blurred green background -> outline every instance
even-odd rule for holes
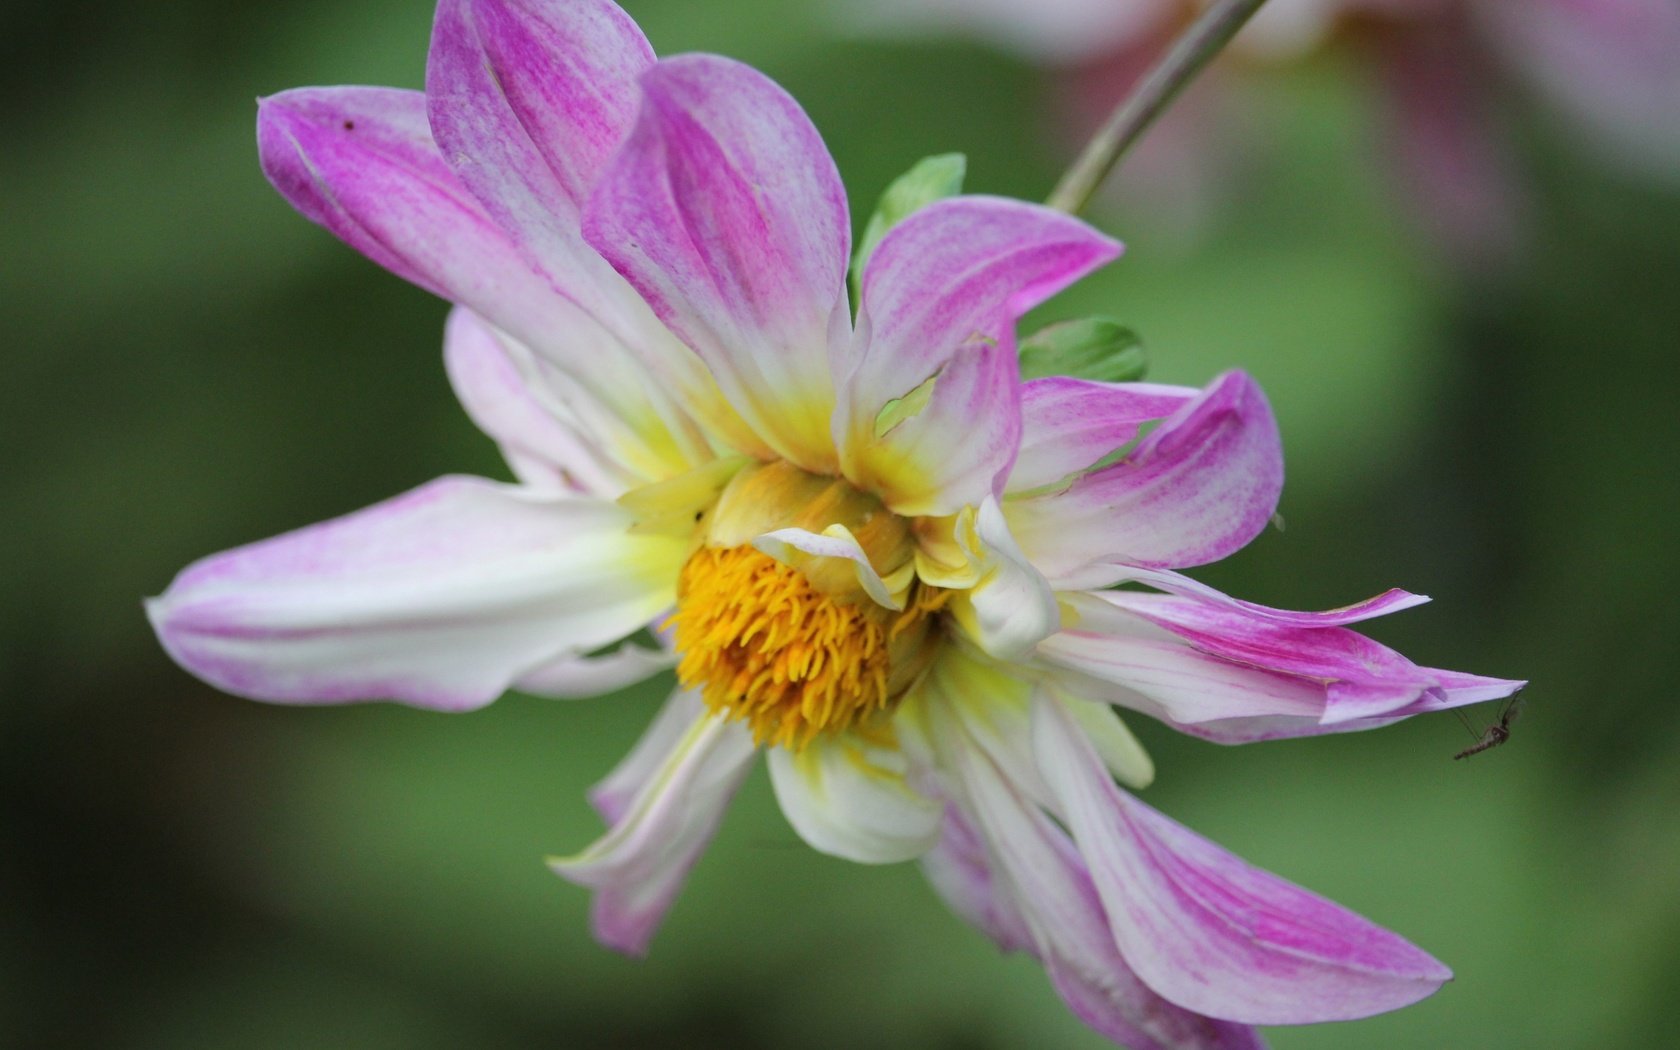
[[[21,1047],[904,1047],[976,1050],[1106,1045],[1067,1014],[1032,960],[1003,956],[941,906],[913,865],[863,869],[800,846],[755,774],[645,961],[621,960],[589,941],[585,896],[540,863],[598,834],[582,792],[623,754],[657,704],[663,681],[596,703],[510,698],[480,713],[447,717],[388,705],[300,711],[222,697],[172,666],[152,639],[138,605],[192,558],[362,506],[445,472],[506,473],[453,402],[439,358],[443,304],[385,274],[291,212],[259,175],[252,98],[302,83],[421,84],[431,12],[426,0],[66,5],[25,0],[0,12],[5,146],[0,152],[3,512],[0,516],[0,1042]],[[1130,245],[1126,258],[1053,305],[1046,317],[1100,309],[1134,324],[1151,344],[1156,380],[1198,383],[1227,366],[1256,373],[1278,408],[1292,472],[1282,508],[1288,524],[1204,577],[1254,600],[1320,609],[1401,584],[1437,600],[1371,630],[1423,663],[1534,680],[1511,745],[1461,763],[1450,758],[1471,739],[1450,715],[1356,736],[1220,749],[1133,719],[1162,770],[1149,801],[1249,858],[1399,929],[1457,969],[1457,980],[1417,1008],[1355,1024],[1269,1032],[1277,1048],[1666,1046],[1680,1021],[1680,736],[1675,639],[1680,196],[1600,169],[1590,149],[1512,93],[1501,106],[1530,199],[1525,245],[1504,273],[1452,267],[1410,223],[1381,160],[1372,84],[1357,63],[1328,54],[1255,84],[1269,126],[1230,200],[1191,238],[1118,205],[1094,217]],[[1042,198],[1067,158],[1043,76],[1024,65],[964,44],[867,43],[837,35],[816,6],[761,0],[626,0],[660,51],[720,50],[760,66],[800,97],[827,138],[862,214],[891,177],[933,151],[967,152],[971,190]]]

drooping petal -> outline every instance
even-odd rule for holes
[[[1442,694],[1434,706],[1428,706],[1427,700],[1419,706],[1429,710],[1444,710],[1454,707],[1502,699],[1511,696],[1527,686],[1527,680],[1508,680],[1440,669],[1430,668],[1430,672],[1439,680]]]
[[[767,761],[776,798],[787,820],[808,844],[822,852],[862,863],[888,863],[913,859],[925,853],[938,838],[942,806],[908,785],[904,757],[897,750],[853,733],[835,737],[817,737],[799,753],[777,747],[768,750]]]
[[[571,414],[535,389],[534,365],[513,347],[468,309],[457,306],[451,313],[445,327],[445,365],[453,387],[471,419],[502,448],[503,454],[520,479],[530,485],[611,499],[622,493],[633,479],[589,442],[564,418]]]
[[[921,859],[922,870],[929,882],[957,915],[986,934],[1004,951],[1033,951],[1032,937],[1009,891],[995,871],[984,842],[970,819],[956,805],[948,805],[943,815],[939,840]]]
[[[1069,695],[1129,707],[1161,720],[1186,733],[1225,744],[1377,728],[1419,714],[1510,695],[1525,683],[1463,675],[1415,665],[1399,654],[1343,627],[1303,628],[1225,606],[1126,591],[1061,596],[1075,622],[1038,645],[1036,660]]]
[[[642,681],[660,672],[674,667],[678,657],[667,649],[651,649],[630,640],[607,652],[598,654],[569,654],[523,674],[513,684],[514,688],[526,693],[555,699],[586,699],[602,696]]]
[[[848,357],[834,363],[842,397],[833,425],[844,474],[900,514],[948,514],[997,492],[1015,456],[1021,437],[1019,371],[1014,340],[1014,322],[1027,310],[1119,254],[1121,245],[1076,219],[1044,207],[1000,198],[962,197],[936,202],[914,213],[881,240],[862,279],[858,327]]]
[[[1160,996],[1141,980],[1121,956],[1110,933],[1108,916],[1085,864],[1064,831],[1026,797],[984,748],[964,735],[961,716],[949,711],[936,719],[941,761],[980,841],[960,843],[966,872],[962,896],[952,902],[962,915],[979,905],[978,924],[1008,950],[1024,936],[1029,950],[1042,961],[1057,991],[1081,1020],[1105,1036],[1135,1050],[1257,1050],[1264,1045],[1252,1028],[1198,1015]],[[989,899],[972,896],[980,889],[988,891]]]
[[[664,393],[735,446],[755,451],[750,434],[727,406],[702,363],[654,317],[640,297],[581,237],[583,204],[633,122],[640,95],[637,79],[653,62],[653,52],[632,20],[609,0],[446,0],[438,6],[427,70],[427,101],[431,129],[449,166],[558,294],[583,311],[611,342],[579,340],[579,351],[596,359],[609,352],[658,375],[657,389],[645,392],[676,432],[686,423]],[[623,374],[618,381],[636,387],[636,376]]]
[[[946,709],[960,716],[960,735],[980,748],[1016,792],[1038,805],[1047,804],[1050,794],[1039,778],[1026,729],[1034,683],[1021,667],[987,658],[964,647],[951,646],[941,653],[922,684],[934,710]],[[944,724],[923,736],[949,736],[959,731]],[[940,768],[951,759],[942,753],[933,765]],[[939,739],[931,739],[926,749],[938,753]],[[905,735],[904,743],[908,751],[915,740]]]
[[[680,540],[628,534],[629,515],[610,503],[549,495],[472,478],[449,476],[359,512],[204,559],[182,571],[162,596],[148,602],[148,613],[165,647],[182,666],[225,691],[258,699],[306,704],[388,698],[427,708],[461,710],[488,704],[529,670],[571,653],[584,653],[634,631],[674,602],[674,582],[686,549]]]
[[[1383,714],[1406,707],[1438,683],[1433,677],[1400,654],[1344,627],[1303,627],[1278,624],[1246,613],[1190,599],[1110,590],[1102,594],[1103,601],[1168,630],[1198,649],[1240,665],[1262,668],[1327,683],[1323,722],[1330,723]]]
[[[591,804],[609,827],[619,824],[629,812],[637,796],[655,777],[682,740],[706,714],[706,707],[697,693],[682,691],[670,696],[634,746],[611,772],[589,790],[588,797]]]
[[[1102,586],[1125,582],[1138,582],[1162,591],[1184,597],[1195,598],[1247,614],[1257,619],[1290,626],[1317,627],[1343,626],[1410,608],[1429,602],[1429,597],[1393,588],[1369,599],[1346,606],[1320,612],[1306,612],[1278,609],[1235,598],[1185,575],[1167,570],[1142,568],[1137,566],[1114,565],[1112,579],[1108,579]]]
[[[715,831],[731,798],[749,770],[754,751],[750,734],[742,725],[711,717],[701,710],[688,722],[680,736],[666,748],[668,724],[663,715],[626,764],[653,766],[652,772],[608,832],[580,854],[549,860],[550,869],[570,881],[596,890],[592,908],[593,933],[603,945],[629,955],[642,955],[692,867]]]
[[[261,100],[258,119],[259,148],[265,175],[295,207],[380,265],[435,294],[465,306],[550,362],[588,402],[608,407],[616,419],[613,453],[645,478],[665,477],[711,455],[703,436],[646,375],[618,337],[578,303],[560,294],[456,176],[431,139],[424,96],[416,92],[371,88],[308,88],[289,91]]]
[[[1141,423],[1170,416],[1199,393],[1194,388],[1138,383],[1101,383],[1065,377],[1053,377],[1029,381],[1022,386],[1022,431],[1019,454],[1007,480],[1007,492],[1023,492],[1060,482],[1075,472],[1082,471],[1136,439]]]
[[[1089,868],[1121,956],[1150,987],[1174,1003],[1197,1012],[1251,1024],[1295,1024],[1359,1018],[1409,1005],[1436,991],[1452,975],[1447,968],[1412,944],[1327,900],[1250,865],[1118,790],[1075,724],[1054,701],[1040,699],[1033,711],[1033,735],[1041,772],[1058,798],[1059,810]]]
[[[660,318],[706,361],[727,399],[776,453],[806,469],[832,471],[835,459],[827,430],[834,398],[828,358],[830,345],[843,337],[849,322],[845,286],[850,237],[845,195],[833,162],[814,126],[788,93],[751,67],[714,55],[688,55],[662,61],[642,76],[643,105],[631,136],[597,188],[585,218],[585,237],[639,291]]]
[[[1327,731],[1319,726],[1326,694],[1323,684],[1236,664],[1198,651],[1166,631],[1122,614],[1107,619],[1092,615],[1081,602],[1078,625],[1045,639],[1036,652],[1039,663],[1063,673],[1053,678],[1059,687],[1074,696],[1123,706],[1158,719],[1185,733],[1230,743]]]
[[[1245,545],[1265,527],[1276,507],[1283,480],[1281,445],[1275,421],[1260,388],[1243,372],[1227,372],[1147,436],[1121,461],[1084,476],[1063,492],[1009,501],[1005,507],[1012,529],[1035,565],[1060,589],[1081,589],[1112,575],[1100,565],[1115,562],[1166,569],[1201,564],[1223,558]]]

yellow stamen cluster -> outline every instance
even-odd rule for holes
[[[800,748],[820,733],[844,730],[885,711],[922,667],[931,617],[943,605],[948,592],[916,585],[903,612],[886,609],[865,598],[844,601],[818,591],[805,575],[750,546],[724,548],[700,547],[684,566],[679,583],[677,612],[669,620],[681,658],[677,673],[685,688],[699,688],[709,708],[748,723],[758,744]]]

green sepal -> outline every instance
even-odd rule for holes
[[[1023,380],[1060,376],[1104,382],[1132,382],[1143,378],[1147,367],[1147,356],[1141,339],[1134,331],[1110,319],[1094,317],[1054,323],[1042,328],[1020,344],[1020,364]]]
[[[883,193],[862,234],[853,256],[851,278],[854,304],[861,285],[861,279],[869,258],[881,240],[891,228],[922,207],[935,201],[960,194],[966,171],[966,155],[959,153],[947,153],[924,158],[892,182]]]

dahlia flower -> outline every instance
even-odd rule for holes
[[[1450,977],[1444,966],[1394,934],[1232,856],[1127,794],[1151,780],[1152,765],[1110,704],[1144,712],[1190,734],[1229,743],[1360,729],[1509,693],[1519,684],[1420,667],[1346,626],[1424,600],[1397,590],[1332,613],[1286,612],[1232,599],[1175,571],[1226,557],[1267,525],[1283,484],[1278,432],[1261,390],[1239,371],[1197,388],[1055,377],[1022,382],[1013,329],[1021,313],[1120,253],[1120,245],[1075,218],[1021,201],[962,195],[927,204],[890,229],[863,261],[855,320],[846,285],[851,252],[847,198],[822,139],[793,98],[759,72],[717,55],[656,58],[633,21],[607,0],[442,0],[423,93],[356,87],[289,90],[259,103],[259,144],[265,173],[299,210],[387,269],[455,303],[444,332],[447,370],[469,414],[502,447],[517,483],[449,476],[357,513],[198,561],[147,607],[162,643],[181,665],[226,692],[303,705],[382,699],[453,712],[484,706],[509,689],[559,697],[606,692],[674,666],[679,687],[635,748],[590,796],[608,826],[600,840],[551,867],[592,890],[595,935],[619,951],[642,953],[757,754],[764,754],[781,811],[813,848],[861,863],[919,860],[941,896],[1001,945],[1035,954],[1068,1004],[1096,1030],[1136,1048],[1257,1046],[1253,1026],[1355,1018],[1415,1002]]]

